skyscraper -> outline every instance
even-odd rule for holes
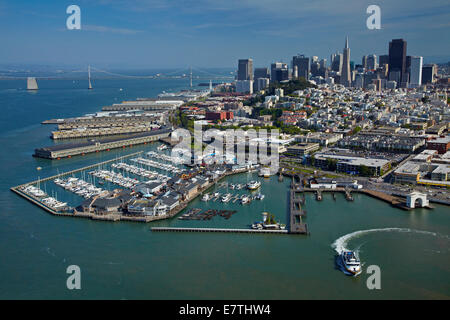
[[[271,64],[271,81],[274,82],[279,82],[284,81],[289,79],[288,67],[286,63],[278,62],[276,62]]]
[[[376,70],[378,66],[377,60],[377,56],[373,54],[367,56],[367,63],[366,68],[369,70]]]
[[[255,80],[259,78],[270,78],[270,73],[268,68],[266,67],[262,68],[255,68],[254,73],[254,78]]]
[[[298,77],[303,77],[308,80],[310,71],[310,61],[309,57],[305,57],[304,55],[298,55],[293,57],[292,66],[297,66],[298,70]]]
[[[343,53],[342,71],[341,76],[340,83],[346,87],[350,87],[351,85],[351,81],[350,60],[350,49],[348,45],[348,37],[346,38],[345,47]]]
[[[422,71],[422,84],[427,84],[436,82],[435,81],[435,77],[437,73],[437,65],[435,64],[431,64],[423,66]]]
[[[339,72],[339,74],[342,70],[343,55],[339,53],[338,53],[331,55],[332,60],[331,63],[331,67],[332,71]]]
[[[362,57],[362,65],[364,69],[367,69],[367,63],[368,55],[367,57],[366,55]]]
[[[238,76],[237,80],[253,80],[253,60],[251,59],[240,59],[238,62]]]
[[[410,86],[414,88],[419,87],[422,83],[422,70],[423,58],[420,56],[413,56],[412,58],[411,56],[410,75]]]
[[[402,39],[393,39],[389,44],[389,80],[393,80],[399,83],[403,78],[406,71],[406,62],[407,42]]]
[[[379,63],[380,67],[383,67],[383,65],[388,64],[389,64],[389,55],[380,55],[379,58]]]

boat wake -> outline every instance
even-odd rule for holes
[[[425,234],[435,236],[437,236],[437,233],[426,231],[417,230],[406,228],[382,228],[378,229],[373,229],[356,231],[352,233],[347,234],[335,240],[331,247],[339,254],[345,250],[348,250],[347,245],[350,240],[370,233],[385,232],[397,232],[412,233]]]

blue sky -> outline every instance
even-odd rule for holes
[[[389,40],[402,37],[408,41],[408,54],[425,56],[425,60],[443,61],[450,60],[450,2],[446,0],[282,0],[275,1],[263,0],[118,0],[60,1],[0,0],[0,34],[2,45],[0,52],[0,63],[67,65],[84,65],[89,64],[101,67],[144,67],[148,68],[167,67],[181,68],[190,65],[201,67],[237,67],[237,59],[250,57],[254,59],[254,66],[265,66],[274,61],[288,62],[297,53],[329,59],[330,54],[343,48],[345,36],[349,36],[352,60],[359,64],[362,55],[373,53],[378,55],[387,53]],[[66,9],[71,3],[81,7],[81,30],[66,30]],[[373,3],[381,7],[381,30],[367,30],[366,25],[366,8]]]

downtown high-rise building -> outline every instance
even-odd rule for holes
[[[383,65],[387,64],[388,66],[389,62],[389,55],[380,55],[379,58],[379,66],[382,67],[383,67]]]
[[[409,80],[410,87],[415,88],[420,87],[422,83],[422,73],[423,61],[423,57],[419,56],[412,56],[410,60],[410,82]]]
[[[332,54],[331,57],[331,70],[337,72],[341,73],[342,69],[343,55],[338,52],[336,54]]]
[[[253,60],[251,59],[240,59],[238,62],[238,75],[237,80],[253,80]]]
[[[407,42],[402,39],[393,39],[389,44],[389,80],[395,81],[398,83],[402,82],[405,78],[406,68],[406,62]]]
[[[348,43],[348,38],[347,36],[343,53],[342,70],[341,74],[340,83],[346,87],[350,87],[351,85],[351,78],[350,57],[350,49]]]
[[[270,78],[270,72],[268,68],[266,67],[262,67],[264,68],[255,68],[254,71],[254,79],[256,80],[260,78]]]
[[[374,54],[372,54],[367,56],[367,62],[366,69],[369,70],[376,70],[378,66],[377,56]]]
[[[422,67],[422,84],[427,84],[434,83],[436,78],[435,79],[437,72],[437,65],[435,64],[430,64]]]
[[[276,62],[271,64],[271,79],[270,77],[271,82],[279,82],[289,80],[289,76],[288,65],[285,63],[280,62]]]
[[[310,67],[310,58],[303,55],[298,55],[293,57],[292,64],[293,67],[297,66],[298,77],[303,77],[308,80],[309,79]]]

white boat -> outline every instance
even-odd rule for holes
[[[358,259],[353,251],[345,251],[345,250],[341,252],[340,256],[343,266],[347,272],[351,273],[350,274],[355,276],[360,274],[361,272],[361,264],[359,259]]]
[[[261,186],[261,182],[257,181],[251,181],[247,184],[247,188],[250,190],[255,190],[257,189]]]
[[[241,204],[246,204],[250,203],[250,198],[247,196],[245,196],[241,198]]]
[[[254,197],[258,200],[263,200],[265,197],[265,195],[260,193],[259,193]]]
[[[209,201],[211,198],[209,194],[204,194],[201,200],[202,201]]]
[[[236,187],[236,185],[232,184],[230,185],[230,189],[235,189]]]
[[[263,212],[262,214],[263,218],[263,222],[256,222],[252,224],[252,228],[255,229],[260,229],[279,230],[285,230],[286,226],[285,224],[281,224],[277,222],[273,218],[273,216],[269,216],[269,212]]]
[[[265,178],[269,178],[271,175],[270,170],[271,169],[267,167],[264,167],[260,168],[258,175],[261,176]]]
[[[229,202],[231,199],[232,195],[229,193],[228,193],[223,196],[222,197],[221,201],[225,203]]]
[[[168,147],[166,145],[162,144],[157,148],[159,151],[166,150]]]

